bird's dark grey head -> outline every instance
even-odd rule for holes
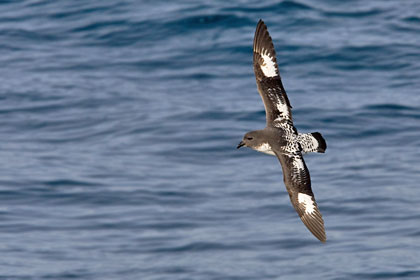
[[[241,148],[243,146],[254,148],[260,145],[261,145],[261,136],[262,138],[261,131],[256,130],[258,131],[255,131],[247,132],[244,136],[241,142],[238,144],[237,149]]]

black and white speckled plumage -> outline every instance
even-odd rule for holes
[[[323,219],[316,202],[311,187],[311,182],[309,172],[303,158],[303,153],[314,152],[325,152],[326,143],[320,133],[311,133],[299,134],[296,128],[294,127],[290,103],[283,86],[279,73],[274,46],[265,24],[261,19],[257,26],[254,39],[253,56],[253,62],[258,91],[263,101],[266,113],[266,129],[247,132],[238,147],[246,146],[261,152],[277,156],[282,166],[284,181],[293,206],[306,226],[320,241],[325,242],[326,238]]]
[[[299,133],[297,141],[301,144],[302,150],[303,153],[315,152],[324,153],[327,147],[325,140],[319,132],[315,132],[313,133],[302,133],[304,134]]]

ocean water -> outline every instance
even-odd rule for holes
[[[0,2],[0,279],[192,279],[420,279],[420,6],[417,1],[257,1],[73,1],[18,0]],[[304,157],[311,173],[313,189],[325,221],[328,240],[325,245],[317,241],[303,225],[291,205],[283,183],[281,168],[277,159],[248,149],[235,150],[245,132],[265,127],[264,108],[256,89],[252,66],[252,42],[256,23],[261,18],[265,21],[273,38],[283,82],[292,105],[295,123],[300,132],[320,131],[328,142],[326,154],[311,154]]]

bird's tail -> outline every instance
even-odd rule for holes
[[[300,144],[304,153],[314,152],[323,153],[324,153],[327,147],[326,141],[325,140],[322,135],[318,132],[313,132],[315,133],[303,133],[298,135],[298,141]]]

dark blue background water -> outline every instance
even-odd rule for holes
[[[420,6],[417,1],[183,1],[1,1],[0,11],[0,279],[420,279]],[[294,110],[295,124],[301,132],[321,131],[329,143],[327,153],[306,156],[319,206],[325,218],[328,242],[322,245],[306,229],[291,206],[282,179],[281,169],[277,159],[246,149],[234,149],[244,133],[265,126],[264,108],[256,89],[252,66],[252,43],[255,26],[260,17],[266,21],[276,46],[283,81]]]

